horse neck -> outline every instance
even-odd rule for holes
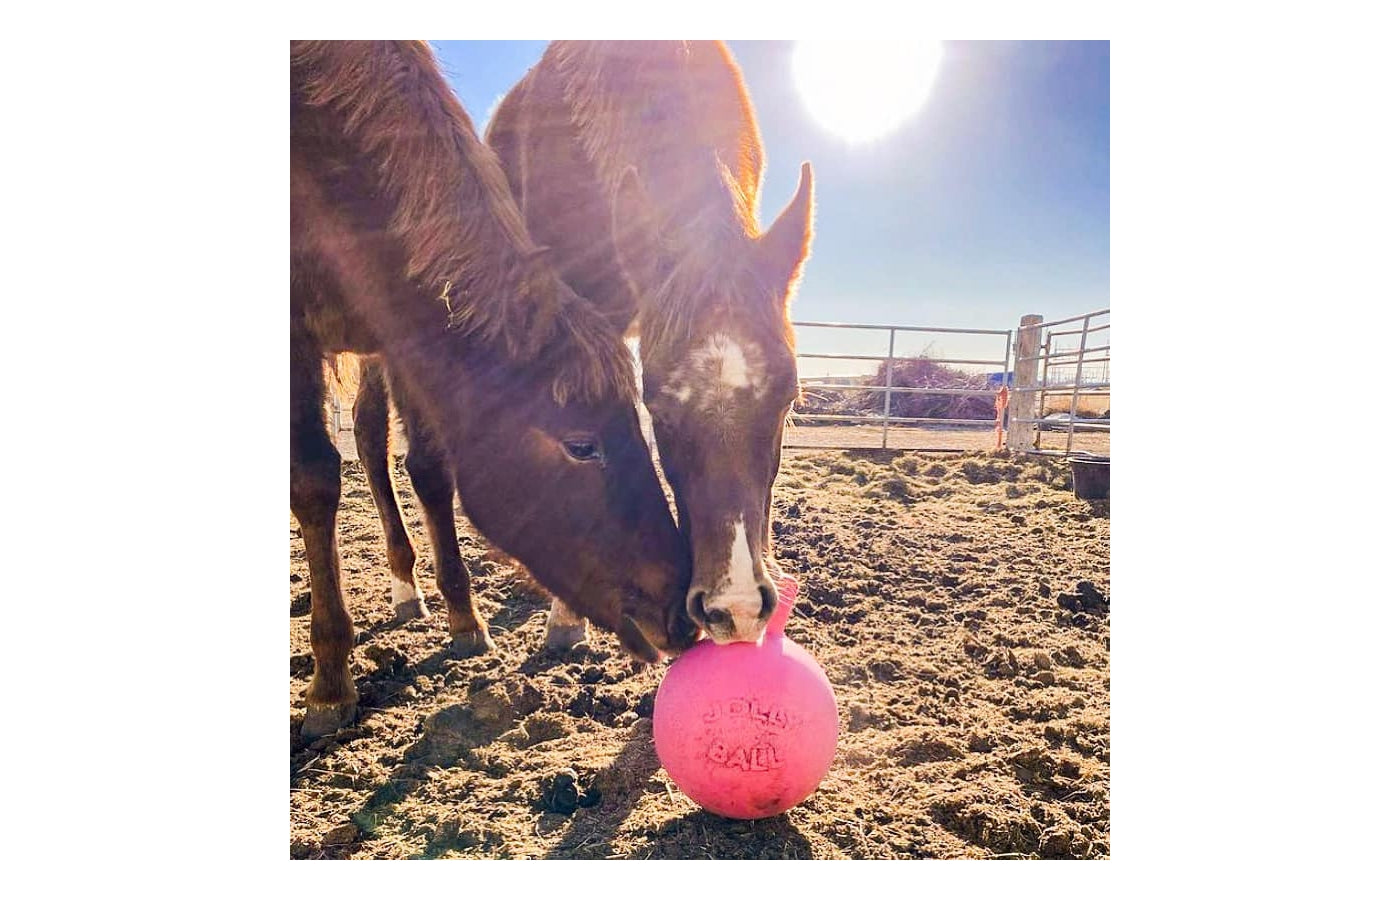
[[[363,205],[402,251],[406,275],[423,293],[441,297],[455,324],[469,320],[483,330],[512,339],[520,337],[511,321],[520,317],[511,304],[528,303],[537,307],[529,321],[546,321],[559,301],[557,281],[540,260],[496,158],[477,138],[469,118],[452,95],[425,45],[407,42],[349,43],[331,42],[293,42],[293,143],[342,160],[352,183],[351,195],[374,200]]]
[[[333,318],[362,323],[366,333],[373,335],[372,343],[352,348],[359,352],[384,352],[396,369],[412,376],[406,382],[416,382],[432,372],[466,374],[450,361],[463,358],[462,349],[445,338],[461,337],[449,330],[446,307],[434,303],[402,278],[403,256],[382,230],[366,226],[353,207],[333,201],[315,157],[293,143],[291,158],[291,181],[293,280],[293,307],[316,325]],[[469,387],[461,377],[453,390]],[[424,398],[424,407],[435,407],[431,398]]]

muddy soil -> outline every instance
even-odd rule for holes
[[[701,810],[678,790],[655,759],[649,717],[663,668],[634,666],[610,635],[593,631],[589,643],[562,655],[544,652],[542,641],[548,599],[527,586],[459,517],[462,548],[498,652],[461,661],[446,651],[446,613],[434,583],[425,534],[400,459],[395,473],[411,534],[420,550],[418,574],[434,616],[422,622],[391,625],[388,571],[377,517],[359,463],[347,463],[339,529],[346,596],[359,634],[351,663],[361,695],[360,716],[349,728],[309,744],[299,738],[303,695],[311,675],[308,575],[296,522],[291,520],[290,653],[290,855],[294,858],[1103,858],[1109,855],[1109,514],[1107,501],[1078,501],[1064,463],[1047,458],[787,450],[775,491],[774,544],[780,565],[800,579],[803,589],[787,633],[817,657],[835,687],[843,728],[832,769],[813,797],[779,817],[753,822],[729,821]]]

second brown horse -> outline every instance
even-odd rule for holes
[[[451,544],[451,498],[454,485],[466,513],[489,541],[520,561],[543,586],[620,637],[630,651],[647,660],[685,648],[697,635],[682,606],[688,561],[637,423],[632,369],[625,347],[596,311],[560,281],[527,233],[494,155],[482,145],[424,44],[403,42],[292,42],[291,64],[291,506],[301,526],[311,577],[311,642],[315,663],[303,732],[309,736],[334,730],[354,716],[357,695],[348,665],[354,630],[341,596],[335,522],[340,483],[340,457],[325,428],[323,357],[345,351],[380,354],[415,433],[414,489],[448,516],[429,521],[435,539]],[[469,593],[465,572],[444,555],[439,571],[455,648],[465,653],[491,645]]]

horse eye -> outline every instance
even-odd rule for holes
[[[597,460],[602,458],[601,449],[597,441],[586,439],[569,439],[563,441],[564,448],[571,458],[581,461]]]

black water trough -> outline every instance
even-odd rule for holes
[[[1074,492],[1078,498],[1088,500],[1107,499],[1109,495],[1110,476],[1109,471],[1109,457],[1095,454],[1082,453],[1072,455],[1069,460],[1072,471]]]

